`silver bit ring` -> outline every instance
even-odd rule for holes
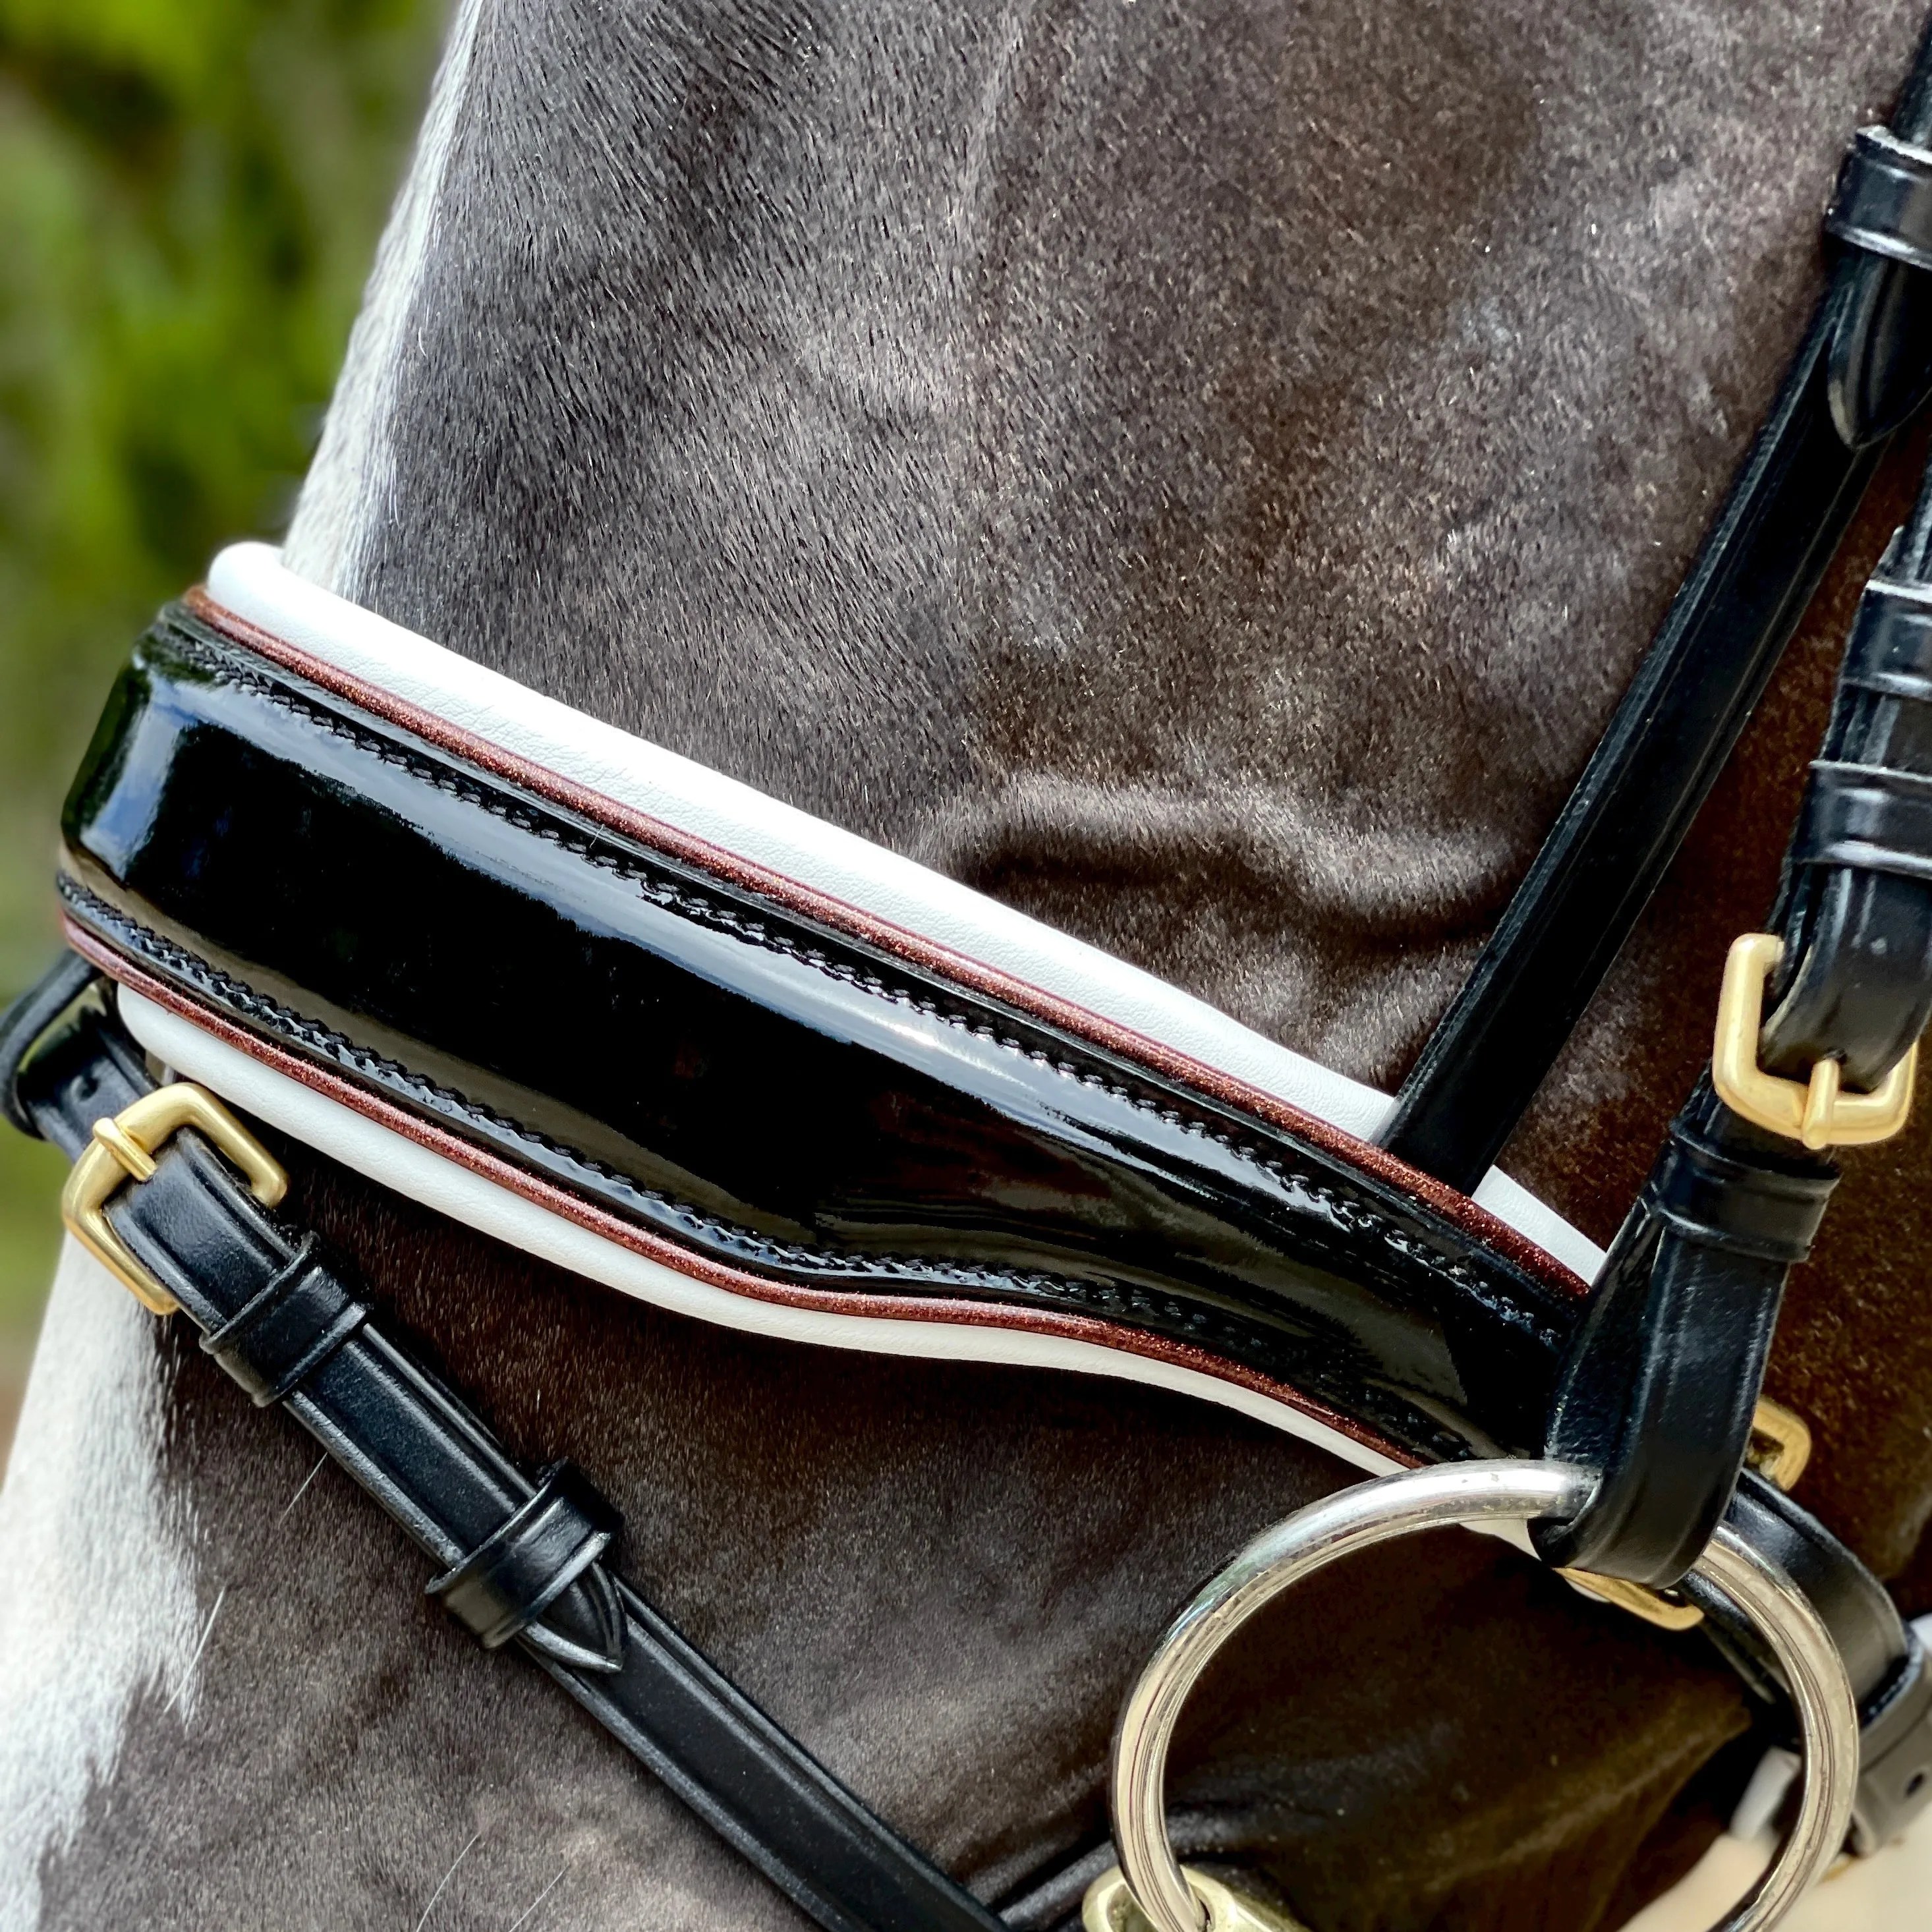
[[[1587,1502],[1595,1480],[1589,1472],[1565,1463],[1509,1460],[1460,1462],[1403,1472],[1357,1486],[1310,1505],[1256,1538],[1184,1608],[1169,1628],[1124,1706],[1114,1741],[1110,1800],[1121,1869],[1134,1900],[1156,1932],[1204,1932],[1207,1917],[1175,1858],[1166,1832],[1164,1787],[1168,1750],[1182,1706],[1208,1663],[1252,1615],[1294,1584],[1336,1560],[1413,1532],[1443,1526],[1571,1517]],[[1831,1864],[1846,1842],[1858,1772],[1859,1730],[1856,1706],[1837,1648],[1814,1609],[1782,1569],[1722,1526],[1694,1568],[1755,1624],[1778,1660],[1797,1715],[1805,1769],[1798,1815],[1773,1865],[1714,1932],[1768,1932]]]

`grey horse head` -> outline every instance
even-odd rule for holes
[[[1356,1077],[1392,1084],[1468,965],[1622,689],[1777,382],[1817,286],[1816,212],[1848,128],[1883,107],[1918,25],[1905,0],[1462,7],[1124,0],[1006,7],[744,0],[464,0],[286,551],[298,572],[516,678],[952,874],[1176,981],[1266,1034]],[[1248,1532],[1346,1476],[1316,1450],[1164,1396],[1004,1370],[854,1360],[722,1336],[604,1295],[316,1164],[298,1198],[517,1442],[568,1444],[624,1506],[638,1574],[704,1645],[897,1826],[1029,1927],[1064,1916],[1104,1842],[1101,1767],[1120,1691],[1175,1602]],[[790,1925],[793,1916],[539,1682],[476,1658],[417,1597],[413,1568],[344,1483],[76,1264],[58,1292],[0,1522],[14,1558],[0,1588],[16,1717],[0,1747],[0,1925]],[[1298,1596],[1209,1703],[1177,1784],[1189,1844],[1272,1874],[1321,1928],[1612,1924],[1686,1865],[1713,1828],[1700,1774],[1744,1722],[1731,1680],[1490,1546],[1458,1538]],[[1508,1163],[1600,1239],[1630,1196],[1707,1013],[1677,989],[1706,932],[1666,896]],[[1895,1570],[1910,1558],[1932,1480],[1917,1411],[1901,1399],[1857,1425],[1884,1480],[1846,1484],[1838,1516]],[[1849,1409],[1856,1358],[1916,1287],[1880,1267],[1836,1340],[1798,1312],[1820,1406]],[[1790,740],[1816,740],[1803,679],[1838,634],[1829,613],[1798,646]],[[1760,897],[1772,840],[1730,866]]]

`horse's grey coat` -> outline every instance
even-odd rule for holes
[[[0,1932],[30,1932],[40,1919],[41,1858],[66,1850],[83,1822],[91,1787],[112,1780],[129,1709],[137,1698],[172,1707],[192,1722],[198,1613],[182,1496],[164,1496],[161,1466],[164,1391],[143,1312],[98,1264],[70,1242],[53,1286],[0,1504],[0,1575],[14,1586],[0,1592]]]
[[[1815,285],[1818,208],[1848,124],[1880,105],[1910,57],[1917,2],[1752,5],[830,5],[485,8],[404,327],[379,303],[344,385],[382,416],[333,424],[290,536],[296,566],[500,668],[1100,938],[1334,1066],[1384,1080],[1396,1072],[1546,822],[1627,676],[1772,388]]]
[[[1816,286],[1816,214],[1846,129],[1881,107],[1910,56],[1918,0],[1572,4],[868,5],[469,0],[290,545],[298,568],[489,664],[998,892],[1178,980],[1271,1034],[1360,1076],[1390,1078],[1460,973],[1614,701],[1766,401]],[[615,1303],[317,1174],[306,1201],[532,1458],[568,1445],[626,1508],[632,1568],[730,1669],[908,1832],[992,1895],[1091,1843],[1106,1720],[1140,1648],[1189,1583],[1247,1531],[1338,1478],[1313,1451],[1141,1391],[766,1348]],[[192,1516],[202,1649],[194,1702],[140,1700],[74,1838],[40,1845],[47,1925],[781,1925],[790,1916],[533,1678],[477,1658],[413,1595],[422,1566],[329,1470],[281,1517],[314,1458],[170,1337],[170,1509]],[[1660,1807],[1734,1723],[1726,1689],[1687,1678],[1650,1640],[1462,1542],[1352,1580],[1296,1686],[1228,1702],[1196,1788],[1208,1840],[1299,1844],[1324,1925],[1588,1922]],[[1404,1805],[1432,1806],[1431,1837],[1323,1876],[1323,1845]],[[1440,1717],[1388,1727],[1391,1696]]]

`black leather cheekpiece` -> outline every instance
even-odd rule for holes
[[[1839,674],[1840,688],[1932,704],[1932,592],[1923,584],[1888,577],[1883,563],[1865,588]]]
[[[1820,761],[1816,764],[1792,854],[1796,863],[1808,866],[1842,866],[1932,881],[1932,778],[1885,766]]]
[[[1847,154],[1826,219],[1826,232],[1859,249],[1922,269],[1932,269],[1932,150],[1902,138],[1881,124],[1859,130]]]
[[[1642,1196],[1613,1242],[1553,1403],[1545,1453],[1599,1470],[1599,1486],[1583,1513],[1569,1522],[1534,1526],[1532,1537],[1545,1560],[1664,1587],[1679,1582],[1724,1514],[1749,1442],[1752,1418],[1790,1266],[1805,1258],[1838,1177],[1834,1167],[1736,1122],[1703,1085],[1674,1123]]]
[[[1639,1204],[1617,1238],[1561,1379],[1545,1447],[1602,1472],[1597,1495],[1576,1522],[1538,1529],[1537,1546],[1549,1558],[1660,1586],[1678,1582],[1718,1520],[1742,1462],[1788,1268],[1804,1260],[1836,1175],[1832,1164],[1729,1113],[1703,1083],[1672,1127]],[[1853,1089],[1874,1088],[1911,1048],[1932,1016],[1932,586],[1924,582],[1932,539],[1932,495],[1896,536],[1860,602],[1820,758],[1814,764],[1771,922],[1784,948],[1759,1053],[1768,1072],[1801,1082],[1828,1058]]]
[[[1879,1083],[1932,1018],[1932,586],[1916,580],[1918,566],[1901,532],[1865,590],[1852,630],[1820,758],[1813,766],[1774,922],[1786,938],[1786,955],[1765,1028],[1762,1058],[1771,1071],[1801,1078],[1820,1057],[1839,1058],[1847,1084],[1868,1089]]]

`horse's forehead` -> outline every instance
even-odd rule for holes
[[[374,381],[352,362],[338,411],[374,418],[373,435],[330,433],[291,544],[303,568],[309,503],[350,500],[336,588],[543,688],[1094,936],[1354,1072],[1387,1078],[1467,960],[1456,945],[1502,902],[1610,712],[1764,406],[1816,285],[1815,206],[1851,108],[1882,100],[1912,28],[1910,0],[1862,8],[1460,8],[1090,5],[1028,14],[980,9],[609,10],[472,2],[418,166],[419,257]],[[1441,934],[1440,971],[1416,964],[1414,938]]]
[[[908,733],[968,666],[985,734],[1016,763],[1094,752],[1172,770],[1176,739],[1299,767],[1310,746],[1291,716],[1234,735],[1217,728],[1274,695],[1349,710],[1365,654],[1424,706],[1548,678],[1558,629],[1565,712],[1520,735],[1546,789],[1565,777],[1618,688],[1763,401],[1814,279],[1814,206],[1850,103],[1883,91],[1910,8],[1862,8],[1820,35],[1786,9],[1679,5],[1603,20],[1581,9],[1256,7],[1221,18],[1152,4],[1032,16],[854,9],[752,29],[611,9],[494,8],[471,55],[431,248],[387,425],[407,478],[364,562],[370,590],[407,603],[424,548],[486,544],[505,566],[437,572],[444,602],[483,574],[490,594],[438,620],[468,649],[506,657],[668,735],[698,734],[726,652],[767,673],[836,638],[835,682],[903,708]],[[742,718],[722,748],[800,788],[824,786],[811,739],[786,747]],[[574,642],[500,612],[505,577],[541,568],[547,608],[570,607]],[[1080,676],[1124,652],[1253,672],[1171,680]],[[477,421],[454,476],[429,451],[457,383]],[[1034,668],[1016,732],[1008,652]],[[1738,76],[1778,73],[1776,112]]]

